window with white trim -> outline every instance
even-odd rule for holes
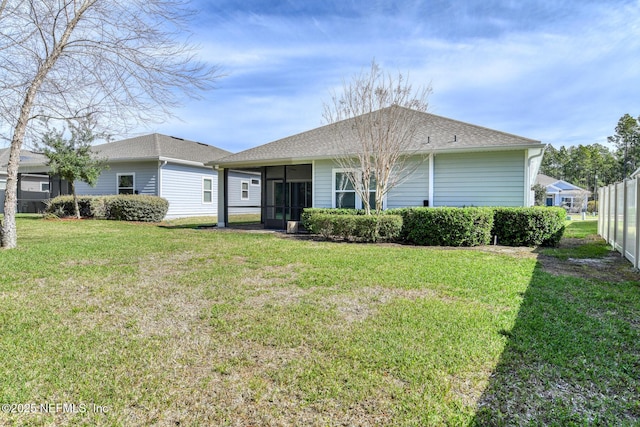
[[[353,176],[354,172],[345,170],[334,170],[334,208],[356,208],[356,203],[357,195],[350,176]]]
[[[43,192],[50,192],[50,183],[48,182],[40,182],[40,191]]]
[[[359,179],[360,173],[359,171],[348,170],[344,169],[333,169],[333,208],[353,208],[362,209],[363,205],[360,195],[356,192],[350,177],[357,173],[356,179]],[[369,204],[371,209],[375,209],[376,189],[376,182],[375,178],[371,178],[369,186]]]
[[[241,181],[241,200],[249,200],[249,181]]]
[[[122,173],[117,175],[117,194],[135,194],[135,173]]]
[[[203,203],[213,203],[213,179],[211,178],[203,178],[203,194],[202,199]]]

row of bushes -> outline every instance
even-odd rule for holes
[[[463,208],[444,207],[440,208],[405,208],[388,210],[380,215],[364,216],[363,211],[346,209],[323,209],[317,208],[305,209],[302,216],[302,223],[311,233],[320,234],[327,238],[341,238],[347,240],[371,242],[380,241],[403,241],[418,245],[449,246],[476,246],[490,244],[494,237],[499,244],[511,246],[557,246],[563,233],[566,213],[562,208],[537,207],[525,208],[511,208],[507,207],[487,208],[477,207]]]
[[[338,237],[346,240],[366,242],[389,241],[396,240],[401,232],[403,221],[401,215],[361,215],[359,211],[342,212],[338,213],[334,212],[312,212],[316,209],[305,209],[302,215],[302,222],[305,228],[312,233],[321,235],[326,238]]]
[[[78,204],[81,216],[87,218],[106,219],[130,221],[155,222],[162,221],[168,210],[169,204],[167,200],[161,197],[144,195],[114,195],[110,196],[78,196]],[[69,195],[55,197],[50,200],[46,210],[47,214],[63,217],[75,215],[73,197]]]

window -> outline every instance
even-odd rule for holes
[[[40,182],[40,191],[43,192],[50,192],[50,183],[48,182]]]
[[[251,185],[254,186],[259,186],[260,184],[260,180],[258,179],[251,179]]]
[[[241,181],[241,200],[249,200],[249,181]]]
[[[6,190],[6,180],[0,180],[0,190]]]
[[[356,193],[350,178],[354,172],[344,171],[334,171],[334,188],[335,202],[334,204],[336,208],[356,208]]]
[[[359,172],[340,169],[334,169],[334,208],[353,208],[362,209],[363,206],[361,198],[356,192],[350,178],[355,173],[359,175]],[[375,178],[371,178],[369,186],[369,204],[371,209],[375,209],[376,189],[376,182]]]
[[[210,178],[203,178],[203,203],[213,203],[213,180]]]
[[[124,173],[122,174],[117,174],[117,194],[134,194],[135,182],[135,173]]]

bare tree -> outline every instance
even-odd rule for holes
[[[580,190],[575,193],[573,199],[572,204],[569,208],[569,213],[578,213],[586,211],[588,199],[591,193],[586,190]]]
[[[324,119],[328,124],[345,121],[337,126],[340,136],[341,153],[334,158],[337,164],[346,171],[342,176],[353,188],[361,200],[366,214],[370,214],[373,207],[379,213],[383,208],[383,201],[389,191],[407,179],[415,170],[418,165],[410,160],[416,153],[417,124],[418,116],[415,112],[426,112],[428,107],[428,98],[432,91],[431,84],[415,90],[402,73],[395,76],[383,72],[375,61],[372,61],[370,71],[354,76],[350,82],[344,82],[341,95],[333,94],[330,103],[324,105]],[[375,187],[375,202],[370,201],[370,195]]]
[[[218,75],[218,68],[195,60],[195,48],[185,36],[185,25],[192,14],[181,0],[2,0],[0,12],[0,128],[11,142],[5,201],[5,215],[1,235],[2,247],[15,248],[17,241],[15,222],[17,180],[20,150],[29,134],[36,141],[43,130],[37,128],[35,118],[61,120],[76,119],[92,115],[98,123],[109,124],[100,130],[111,133],[122,133],[136,124],[156,121],[169,115],[183,96],[196,97],[201,90],[211,88]]]

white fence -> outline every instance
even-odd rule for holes
[[[632,179],[599,189],[599,208],[598,233],[614,248],[632,263],[635,268],[640,268],[640,217],[639,213],[640,203],[640,175]]]

